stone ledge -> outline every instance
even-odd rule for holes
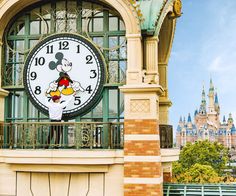
[[[179,159],[180,149],[176,148],[170,148],[166,149],[161,149],[161,162],[171,162],[178,161]]]
[[[155,92],[159,95],[161,95],[164,91],[164,90],[161,85],[155,84],[144,84],[140,85],[125,85],[121,87],[119,87],[122,92],[127,93],[140,93],[144,92],[146,93],[151,92],[149,93]]]
[[[123,164],[123,150],[64,150],[66,149],[60,150],[17,150],[6,150],[2,149],[4,150],[0,150],[0,163],[15,164],[36,164],[41,165],[45,164],[56,165],[106,165],[119,164]]]

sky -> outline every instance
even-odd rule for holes
[[[200,107],[202,87],[205,86],[205,90],[208,95],[210,78],[212,78],[214,85],[217,90],[219,102],[221,109],[221,121],[225,114],[227,118],[229,113],[232,113],[234,119],[236,122],[236,11],[236,0],[182,0],[183,7],[182,10],[183,14],[179,19],[178,18],[173,46],[169,62],[168,69],[169,96],[173,104],[170,110],[170,122],[174,127],[175,132],[180,116],[184,116],[187,118],[189,112],[193,120],[194,111]]]

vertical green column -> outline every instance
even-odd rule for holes
[[[105,123],[109,121],[109,89],[105,87],[103,93],[103,122]],[[109,46],[109,37],[107,33],[109,30],[109,13],[108,11],[104,11],[104,18],[103,27],[104,35],[103,46],[104,48],[108,48]],[[103,148],[108,148],[109,146],[109,126],[106,124],[104,124],[103,127],[102,140]],[[105,49],[104,54],[107,65],[109,62],[109,51],[106,51]],[[107,72],[106,74],[108,74]]]
[[[9,100],[9,94],[7,98],[6,96],[4,102],[5,106],[4,111],[4,117],[6,123],[6,121],[9,107],[9,102],[8,104]],[[4,128],[4,138],[2,139],[4,139],[3,143],[3,147],[6,148],[7,148],[7,144],[9,139],[8,137],[8,133],[6,125]]]

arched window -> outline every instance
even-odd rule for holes
[[[127,49],[125,37],[125,28],[124,23],[119,15],[115,10],[101,4],[97,4],[92,2],[76,0],[63,0],[59,1],[49,1],[35,4],[21,11],[9,24],[4,34],[5,47],[2,83],[3,88],[11,92],[5,101],[5,121],[41,121],[49,119],[45,115],[38,111],[30,102],[25,93],[23,83],[23,74],[24,62],[28,53],[33,47],[37,43],[43,38],[50,34],[65,32],[81,34],[93,41],[102,52],[106,61],[108,76],[100,103],[90,110],[86,115],[77,117],[77,121],[120,121],[123,117],[123,96],[118,87],[125,83],[127,58],[126,51]]]

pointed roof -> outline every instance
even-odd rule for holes
[[[201,103],[205,105],[206,105],[206,101],[205,92],[204,86],[203,84],[202,95],[202,99]]]
[[[180,118],[179,122],[181,122],[179,123],[183,122],[182,117],[181,115]]]
[[[224,114],[223,119],[223,123],[227,122],[226,121],[226,118]]]
[[[230,112],[228,119],[228,121],[232,121],[233,122],[232,114]]]
[[[219,104],[217,92],[215,94],[215,104]]]
[[[198,110],[196,109],[194,113],[194,117],[195,116],[198,114]]]
[[[212,77],[210,80],[210,84],[209,93],[212,92],[214,92],[214,86],[212,81]]]
[[[188,117],[188,121],[186,122],[190,123],[191,121],[191,116],[189,112]]]

